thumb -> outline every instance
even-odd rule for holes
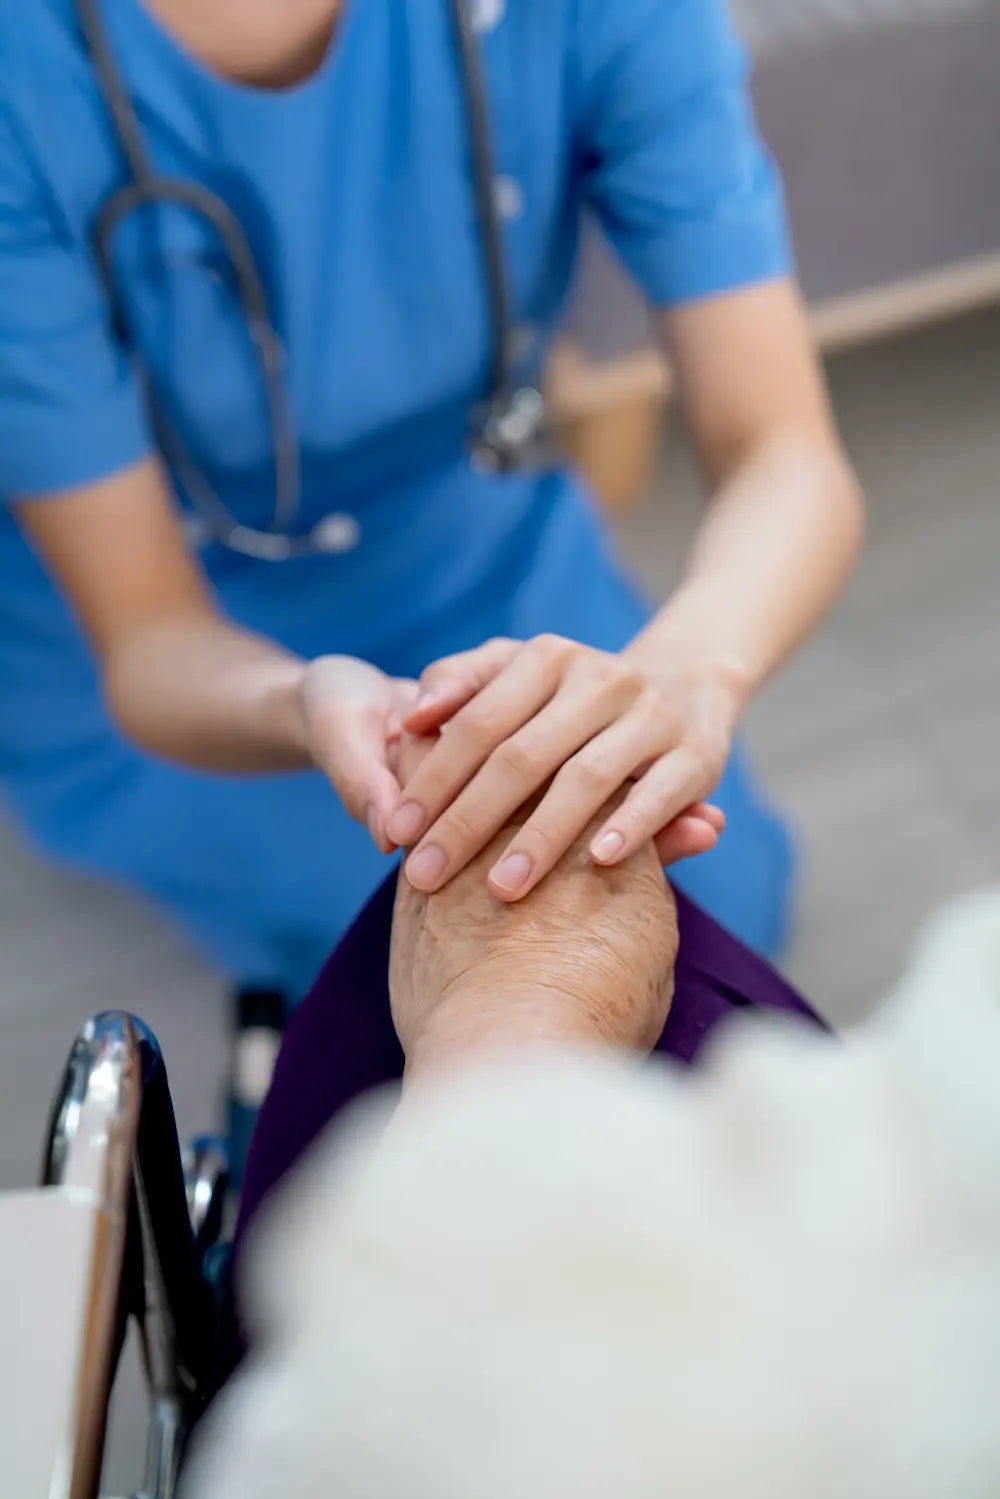
[[[385,824],[399,797],[401,788],[389,764],[388,721],[393,705],[393,683],[382,673],[365,663],[333,659],[313,664],[307,685],[305,703],[313,759],[332,784],[350,815],[367,826],[378,847],[385,853],[392,848],[385,835]]]
[[[495,678],[520,647],[520,642],[504,638],[495,638],[472,650],[442,658],[427,668],[420,678],[420,692],[403,725],[417,735],[426,735],[435,731]]]

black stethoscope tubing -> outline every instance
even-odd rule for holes
[[[186,491],[207,538],[255,559],[278,561],[308,553],[350,551],[357,542],[357,527],[351,516],[330,515],[309,533],[295,531],[301,504],[300,453],[285,376],[284,348],[271,318],[263,281],[242,225],[223,199],[197,183],[159,173],[148,155],[137,114],[115,60],[100,12],[100,0],[76,0],[79,28],[120,149],[128,180],[108,196],[96,213],[93,228],[93,250],[107,298],[114,336],[140,370],[158,444]],[[241,524],[228,510],[177,439],[153,397],[152,382],[142,369],[116,279],[113,256],[115,234],[124,220],[142,209],[167,204],[188,208],[211,225],[230,264],[265,391],[275,470],[275,502],[271,526],[265,531]],[[539,390],[517,381],[511,303],[497,193],[487,91],[469,0],[450,0],[470,147],[476,214],[488,308],[490,351],[489,387],[473,433],[473,462],[489,471],[506,472],[525,466],[543,444],[544,402]]]

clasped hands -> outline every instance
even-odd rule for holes
[[[482,871],[494,896],[507,903],[522,898],[544,878],[617,792],[628,791],[589,834],[588,853],[596,864],[614,868],[652,839],[662,866],[712,849],[725,827],[721,811],[704,803],[722,775],[739,709],[739,694],[721,673],[685,666],[651,674],[628,655],[607,653],[549,634],[524,643],[501,639],[437,662],[416,682],[389,678],[361,661],[325,657],[308,668],[304,696],[308,732],[317,764],[326,771],[350,811],[367,825],[380,849],[409,848],[405,878],[424,894],[439,890],[483,853],[519,807],[538,796],[534,810]],[[390,761],[403,731],[437,740],[409,776],[397,776]]]
[[[613,869],[598,870],[587,854],[587,841],[601,820],[595,816],[542,884],[521,902],[501,903],[490,894],[484,873],[506,840],[517,835],[532,812],[531,804],[520,810],[442,890],[427,896],[402,879],[398,881],[390,957],[390,994],[393,1020],[406,1060],[406,1084],[473,1058],[544,1044],[609,1047],[648,1054],[660,1039],[671,1001],[678,939],[675,903],[651,841]],[[416,774],[434,754],[434,741],[404,734],[396,754],[403,778]]]

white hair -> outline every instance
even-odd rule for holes
[[[196,1499],[680,1499],[994,1499],[1000,1491],[1000,894],[934,929],[915,973],[874,1021],[844,1043],[764,1026],[736,1028],[700,1076],[585,1055],[532,1060],[450,1080],[380,1140],[385,1106],[370,1108],[321,1146],[273,1211],[256,1247],[249,1294],[260,1349],[220,1402],[189,1476]],[[956,988],[947,953],[960,936],[964,979]]]

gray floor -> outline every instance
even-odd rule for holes
[[[786,967],[833,1019],[842,1022],[862,1014],[894,978],[920,920],[946,897],[1000,877],[1000,311],[840,358],[831,370],[838,412],[870,497],[871,525],[866,557],[847,598],[820,634],[752,709],[747,734],[768,786],[800,830],[805,860],[797,936]],[[122,1006],[138,1010],[160,1035],[170,1066],[182,1132],[211,1120],[223,1054],[219,983],[160,919],[131,897],[70,880],[44,866],[0,823],[0,1190],[33,1181],[52,1086],[76,1027],[95,1009]],[[697,488],[681,442],[671,435],[658,492],[623,528],[626,546],[653,587],[666,589],[695,516]],[[133,1428],[114,1445],[119,1484],[136,1477],[134,1389],[119,1428]]]

